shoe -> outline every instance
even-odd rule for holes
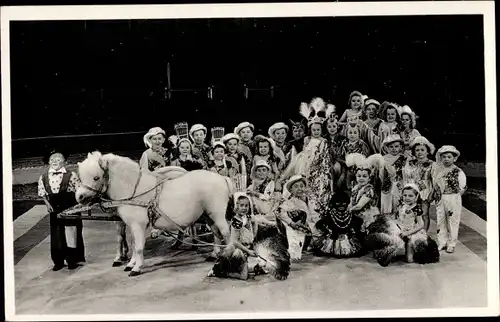
[[[70,270],[74,270],[80,266],[81,265],[79,265],[76,263],[69,263],[68,265],[68,269]]]
[[[56,264],[52,269],[52,271],[58,271],[64,268],[64,264]]]
[[[452,246],[448,246],[446,250],[447,253],[454,253],[455,249],[456,248]]]

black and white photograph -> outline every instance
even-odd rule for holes
[[[318,3],[213,4],[1,7],[2,118],[5,308],[8,321],[206,319],[216,318],[482,316],[499,316],[497,127],[496,120],[495,14],[493,1],[354,2],[339,1]]]

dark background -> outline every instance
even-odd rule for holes
[[[89,149],[128,150],[143,149],[142,134],[59,139],[19,140],[23,138],[72,134],[128,132],[146,132],[150,127],[160,126],[171,132],[177,121],[201,122],[207,126],[225,126],[228,132],[239,122],[249,120],[264,132],[275,121],[299,120],[298,108],[301,101],[308,101],[314,96],[320,96],[336,104],[340,114],[346,108],[349,92],[357,90],[380,101],[388,100],[408,105],[420,116],[418,129],[436,145],[455,144],[467,160],[485,161],[484,45],[482,16],[407,16],[403,17],[340,17],[249,19],[211,19],[11,22],[11,85],[13,157],[38,156],[48,147],[61,142],[73,152],[85,152]],[[206,93],[173,93],[171,100],[165,98],[167,61],[171,64],[173,88],[204,88],[214,85],[214,100],[209,100]],[[243,98],[243,83],[253,87],[277,86],[274,99],[267,92],[251,93],[248,101]]]

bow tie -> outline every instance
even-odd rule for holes
[[[57,172],[51,172],[52,175],[56,175],[63,174],[63,172],[59,172],[61,171]]]

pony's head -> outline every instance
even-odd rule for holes
[[[81,204],[88,204],[93,199],[100,196],[105,193],[108,187],[108,181],[109,177],[108,172],[108,162],[104,156],[96,150],[95,152],[89,153],[87,157],[84,161],[78,163],[78,171],[81,182],[81,186],[77,190],[75,194],[76,200]]]

